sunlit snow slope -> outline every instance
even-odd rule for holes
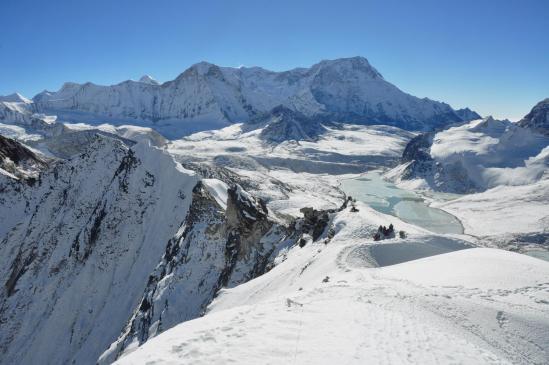
[[[493,363],[546,363],[549,359],[547,340],[549,332],[549,263],[523,255],[495,249],[469,248],[466,243],[457,239],[429,236],[397,220],[392,220],[398,227],[407,229],[410,235],[406,240],[394,239],[378,245],[368,239],[368,230],[388,218],[358,203],[359,213],[353,213],[347,209],[334,217],[335,237],[327,246],[321,243],[292,248],[272,271],[241,286],[224,291],[209,307],[209,312],[203,317],[177,326],[120,359],[118,364],[221,364],[233,362],[241,364],[269,363],[274,364],[362,364],[413,363],[429,364],[452,363],[480,364]],[[457,251],[383,267],[375,267],[387,257],[392,258],[385,265],[453,250]]]

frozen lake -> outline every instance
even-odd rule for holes
[[[419,195],[413,192],[401,189],[389,182],[383,180],[378,172],[369,172],[356,179],[341,180],[341,189],[348,195],[368,204],[373,208],[383,213],[395,216],[406,222],[422,227],[436,233],[463,233],[463,228],[459,220],[451,214],[436,208],[429,207],[426,201]],[[442,194],[432,193],[433,198],[449,199],[449,194]]]

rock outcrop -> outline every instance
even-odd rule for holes
[[[34,183],[40,172],[47,168],[49,159],[39,155],[15,140],[0,135],[0,174],[2,171],[17,179],[20,179],[29,183]]]
[[[533,109],[521,120],[518,123],[520,126],[531,129],[544,135],[549,136],[549,98],[548,98],[541,101],[533,107]]]

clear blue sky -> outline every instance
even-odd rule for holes
[[[549,96],[549,0],[439,0],[363,1],[335,0],[331,1],[267,0],[192,0],[0,0],[0,95],[17,91],[31,97],[43,89],[56,90],[66,81],[111,84],[149,74],[161,81],[172,79],[193,63],[203,60],[225,66],[256,65],[275,70],[283,70],[299,66],[309,66],[320,60],[359,55],[367,57],[386,79],[413,95],[449,102],[454,107],[468,106],[484,114],[515,119],[523,115],[538,101]]]

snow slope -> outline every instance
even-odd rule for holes
[[[118,360],[118,364],[170,363],[217,364],[236,362],[241,364],[270,363],[329,364],[340,363],[353,364],[420,363],[425,364],[458,363],[478,364],[493,363],[546,363],[549,358],[549,350],[546,339],[549,332],[549,263],[523,255],[495,249],[471,248],[383,267],[376,267],[375,259],[393,250],[393,245],[412,246],[404,260],[414,258],[423,242],[431,242],[431,247],[458,247],[464,243],[456,238],[431,236],[358,203],[359,213],[353,213],[348,209],[338,213],[331,223],[337,233],[329,244],[313,243],[290,249],[270,272],[245,284],[223,291],[209,307],[206,316],[178,325]],[[371,241],[370,234],[381,221],[386,223],[388,219],[411,234],[404,240],[396,239],[377,244]]]
[[[184,168],[165,152],[144,142],[130,143],[120,138],[83,130],[66,136],[82,135],[81,146],[67,159],[44,162],[16,141],[0,139],[0,162],[27,171],[28,165],[41,163],[39,176],[34,176],[34,183],[20,180],[12,173],[0,173],[0,276],[4,278],[0,291],[0,363],[48,364],[67,363],[95,364],[103,352],[102,363],[111,363],[122,351],[136,346],[179,323],[200,316],[221,287],[232,287],[260,275],[270,266],[280,250],[296,242],[295,228],[273,218],[265,204],[231,181],[231,186],[214,178],[201,181],[195,173]],[[72,145],[64,145],[67,152]],[[30,346],[34,351],[23,351]]]
[[[2,242],[0,249],[0,271],[3,282],[0,291],[0,350],[2,363],[54,363],[92,363],[120,333],[142,294],[148,277],[160,259],[170,238],[174,236],[185,219],[190,203],[191,191],[198,181],[193,172],[184,169],[163,152],[142,144],[130,148],[118,140],[98,136],[82,155],[68,161],[59,161],[44,172],[33,186],[24,187],[16,180],[0,175],[0,235]]]
[[[533,184],[518,186],[499,186],[481,193],[467,195],[451,201],[436,203],[432,205],[449,212],[460,219],[465,229],[465,233],[477,236],[485,236],[518,233],[522,234],[538,232],[544,232],[549,233],[549,211],[547,207],[549,203],[549,180],[545,179]]]

